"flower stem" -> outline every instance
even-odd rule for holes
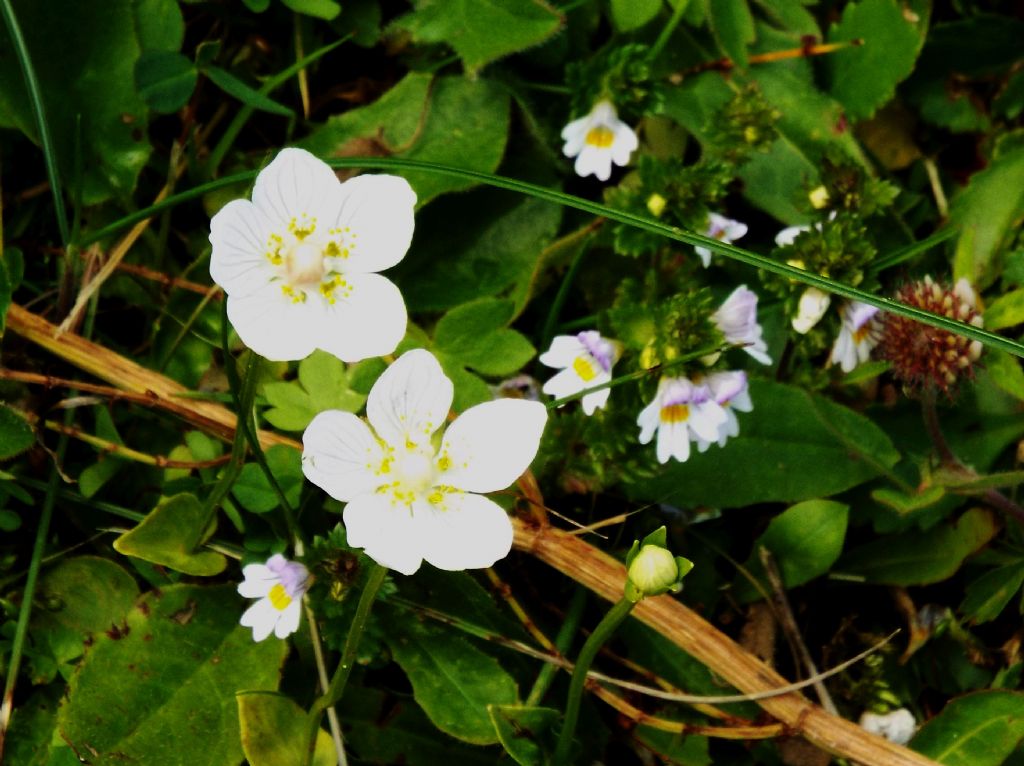
[[[587,589],[577,586],[554,642],[555,647],[560,654],[565,655],[568,651],[579,626],[587,599]],[[528,706],[536,706],[542,701],[560,666],[553,663],[546,663],[542,668],[530,691],[525,703]]]
[[[689,4],[687,0],[678,0],[673,12],[668,22],[651,48],[649,54],[649,61],[655,61],[669,40],[678,25],[681,21],[686,10]]]
[[[598,652],[634,607],[636,603],[623,597],[607,613],[591,634],[581,650],[573,670],[563,723],[552,762],[557,766],[566,766],[569,762],[569,757],[584,687],[589,669]]]
[[[358,648],[371,608],[388,572],[387,568],[371,562],[367,579],[350,626],[337,668],[325,693],[315,701],[308,715],[308,748],[305,764],[310,766],[315,752],[317,734],[322,713],[342,698],[349,676],[354,665]]]

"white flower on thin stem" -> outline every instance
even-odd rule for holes
[[[721,407],[725,413],[726,418],[718,430],[717,440],[706,440],[696,435],[694,439],[700,452],[705,452],[713,441],[717,442],[718,446],[724,447],[728,439],[739,435],[739,423],[735,411],[751,412],[753,407],[749,392],[746,374],[742,371],[725,371],[710,374],[703,382],[709,390],[713,401]]]
[[[243,568],[244,581],[238,585],[237,592],[244,597],[260,599],[249,607],[240,619],[240,625],[253,629],[253,639],[258,642],[264,640],[273,632],[277,638],[283,639],[298,629],[301,613],[301,602],[309,583],[309,572],[301,563],[290,561],[280,554],[275,554],[263,564],[250,564]]]
[[[585,177],[592,174],[604,182],[610,178],[612,163],[621,167],[628,164],[631,153],[638,148],[638,140],[634,131],[618,118],[614,105],[609,100],[601,100],[594,104],[589,114],[570,122],[563,128],[561,136],[564,141],[563,152],[567,158],[576,157],[574,168],[578,176]]]
[[[710,212],[708,218],[707,226],[703,234],[708,237],[727,243],[731,243],[743,237],[748,232],[748,226],[742,222],[731,219],[716,213]],[[695,250],[700,257],[705,268],[709,267],[711,261],[712,253],[709,249],[696,245]]]
[[[878,714],[866,711],[861,715],[859,723],[862,728],[871,733],[879,735],[890,741],[900,745],[905,745],[912,739],[916,729],[916,721],[912,713],[905,708],[899,708],[885,714]]]
[[[302,149],[290,148],[282,150],[256,178],[251,200],[233,200],[211,219],[211,278],[227,292],[227,315],[242,341],[259,355],[277,361],[302,359],[319,347],[348,362],[391,353],[405,334],[407,314],[399,288],[378,273],[402,260],[413,237],[415,194],[405,180],[391,175],[363,175],[341,183],[328,165]]]
[[[840,309],[841,327],[830,354],[830,363],[839,365],[844,372],[851,372],[855,367],[869,359],[873,348],[877,345],[879,336],[878,327],[875,318],[879,308],[856,301],[846,301]]]
[[[661,378],[657,392],[651,403],[642,410],[637,419],[637,424],[641,429],[639,440],[641,444],[648,444],[657,432],[656,454],[660,463],[667,463],[671,457],[683,463],[690,457],[690,440],[718,441],[720,427],[724,425],[727,419],[726,411],[714,401],[708,386],[696,384],[684,377],[672,378]]]
[[[611,371],[621,352],[621,345],[613,340],[605,339],[596,331],[585,331],[573,336],[566,335],[554,337],[549,350],[538,357],[541,364],[562,370],[544,384],[542,391],[558,399],[578,393],[583,390],[609,382],[611,378]],[[605,407],[610,394],[609,388],[583,396],[581,403],[586,416],[592,415],[596,409]]]
[[[830,304],[830,295],[815,287],[808,287],[801,296],[798,307],[798,313],[791,321],[792,329],[801,334],[806,334],[817,324],[824,315]]]
[[[526,470],[536,454],[547,417],[546,408],[538,402],[504,399],[483,403],[465,410],[436,441],[433,436],[445,421],[453,399],[453,385],[434,356],[423,349],[406,352],[381,375],[369,393],[366,408],[369,425],[353,414],[332,409],[318,414],[304,432],[302,465],[306,477],[337,500],[347,503],[343,515],[348,541],[380,564],[408,575],[414,573],[424,560],[438,568],[451,571],[487,567],[508,554],[512,541],[512,525],[504,509],[481,494],[506,488]]]
[[[735,344],[744,344],[743,349],[757,361],[763,364],[771,364],[771,358],[767,353],[767,346],[762,337],[762,329],[757,320],[757,306],[758,296],[743,284],[733,291],[712,316],[712,320],[723,334],[727,342]]]

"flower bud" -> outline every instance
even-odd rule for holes
[[[657,193],[652,193],[648,199],[646,204],[648,209],[653,216],[657,218],[661,216],[664,211],[668,201],[661,195]]]
[[[830,197],[828,191],[825,186],[822,185],[812,190],[808,195],[811,205],[816,209],[822,209],[828,205]]]
[[[666,528],[661,527],[642,541],[635,541],[627,557],[627,572],[626,597],[635,603],[647,596],[659,595],[670,591],[679,592],[682,588],[682,578],[692,569],[693,563],[684,558],[674,556],[666,547]]]

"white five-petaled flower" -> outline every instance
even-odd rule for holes
[[[843,372],[850,372],[858,365],[869,360],[872,350],[878,342],[878,329],[875,317],[880,309],[858,301],[846,301],[840,309],[841,328],[832,348],[830,358],[831,364],[839,364]]]
[[[263,564],[250,564],[243,568],[244,581],[237,586],[238,593],[244,597],[260,599],[249,607],[240,619],[240,625],[253,629],[253,639],[258,642],[264,640],[273,632],[277,638],[283,639],[298,629],[301,613],[301,602],[309,584],[309,572],[301,563],[290,561],[280,554],[275,554]]]
[[[659,461],[664,464],[672,457],[683,463],[690,457],[690,439],[710,442],[719,440],[719,429],[727,422],[727,415],[722,406],[715,402],[708,387],[696,384],[684,377],[672,378],[661,378],[657,392],[651,403],[642,410],[638,417],[637,422],[641,429],[639,440],[641,444],[648,444],[657,432],[656,454]]]
[[[536,454],[548,414],[540,402],[506,399],[483,403],[465,410],[437,440],[433,437],[446,418],[453,400],[453,385],[434,356],[424,349],[406,352],[381,375],[369,393],[366,409],[369,424],[350,413],[330,409],[317,415],[304,432],[303,470],[308,480],[346,504],[343,515],[348,541],[380,564],[408,575],[417,571],[423,560],[448,571],[487,567],[510,552],[513,530],[505,510],[481,494],[504,489],[524,472]]]
[[[708,216],[708,222],[703,235],[727,243],[731,243],[743,237],[748,232],[748,226],[744,223],[726,217],[711,211]],[[695,250],[700,257],[705,268],[709,267],[712,255],[711,251],[704,247],[696,246]]]
[[[621,345],[616,341],[603,338],[598,331],[584,331],[572,336],[557,336],[553,339],[549,350],[539,356],[539,361],[544,365],[562,370],[543,385],[542,391],[556,398],[562,398],[611,381],[611,371],[621,352]],[[599,391],[585,395],[581,401],[584,412],[588,416],[606,405],[610,392],[609,387]]]
[[[563,128],[561,136],[564,141],[563,152],[567,158],[576,157],[574,168],[578,176],[585,177],[592,174],[602,181],[609,180],[613,161],[618,166],[627,166],[631,153],[638,148],[638,140],[634,131],[618,118],[614,105],[609,100],[601,100],[594,104],[589,114],[570,122]]]
[[[817,324],[824,315],[830,304],[830,295],[815,287],[808,287],[801,296],[798,306],[798,313],[791,321],[792,329],[801,334],[806,334]]]
[[[211,219],[211,276],[227,293],[227,315],[243,342],[261,356],[277,361],[302,359],[319,347],[348,362],[391,353],[405,335],[407,316],[401,293],[393,283],[377,273],[401,261],[411,242],[416,195],[405,180],[391,175],[364,175],[341,183],[328,165],[302,149],[290,148],[282,150],[256,178],[251,201],[242,199],[230,202]]]
[[[724,410],[726,418],[718,430],[717,443],[719,447],[724,447],[728,439],[739,435],[739,424],[735,412],[750,412],[754,408],[749,394],[747,377],[743,371],[724,371],[710,374],[703,382],[709,390],[713,401]],[[713,441],[702,439],[695,432],[694,437],[700,452],[705,452]]]
[[[763,364],[771,364],[771,358],[767,353],[767,345],[762,336],[762,329],[757,320],[757,306],[758,296],[743,284],[733,291],[712,316],[712,320],[723,334],[727,342],[735,344],[744,344],[743,349],[757,361]]]

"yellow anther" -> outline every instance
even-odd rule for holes
[[[592,380],[596,377],[597,373],[592,363],[584,357],[580,356],[575,359],[572,364],[573,369],[576,373],[584,382],[588,382]]]
[[[672,423],[683,422],[687,420],[689,415],[689,407],[685,404],[673,404],[661,408],[660,414],[660,418],[663,423]]]
[[[271,604],[276,610],[281,611],[285,610],[293,601],[282,584],[278,583],[272,587],[268,594]]]

